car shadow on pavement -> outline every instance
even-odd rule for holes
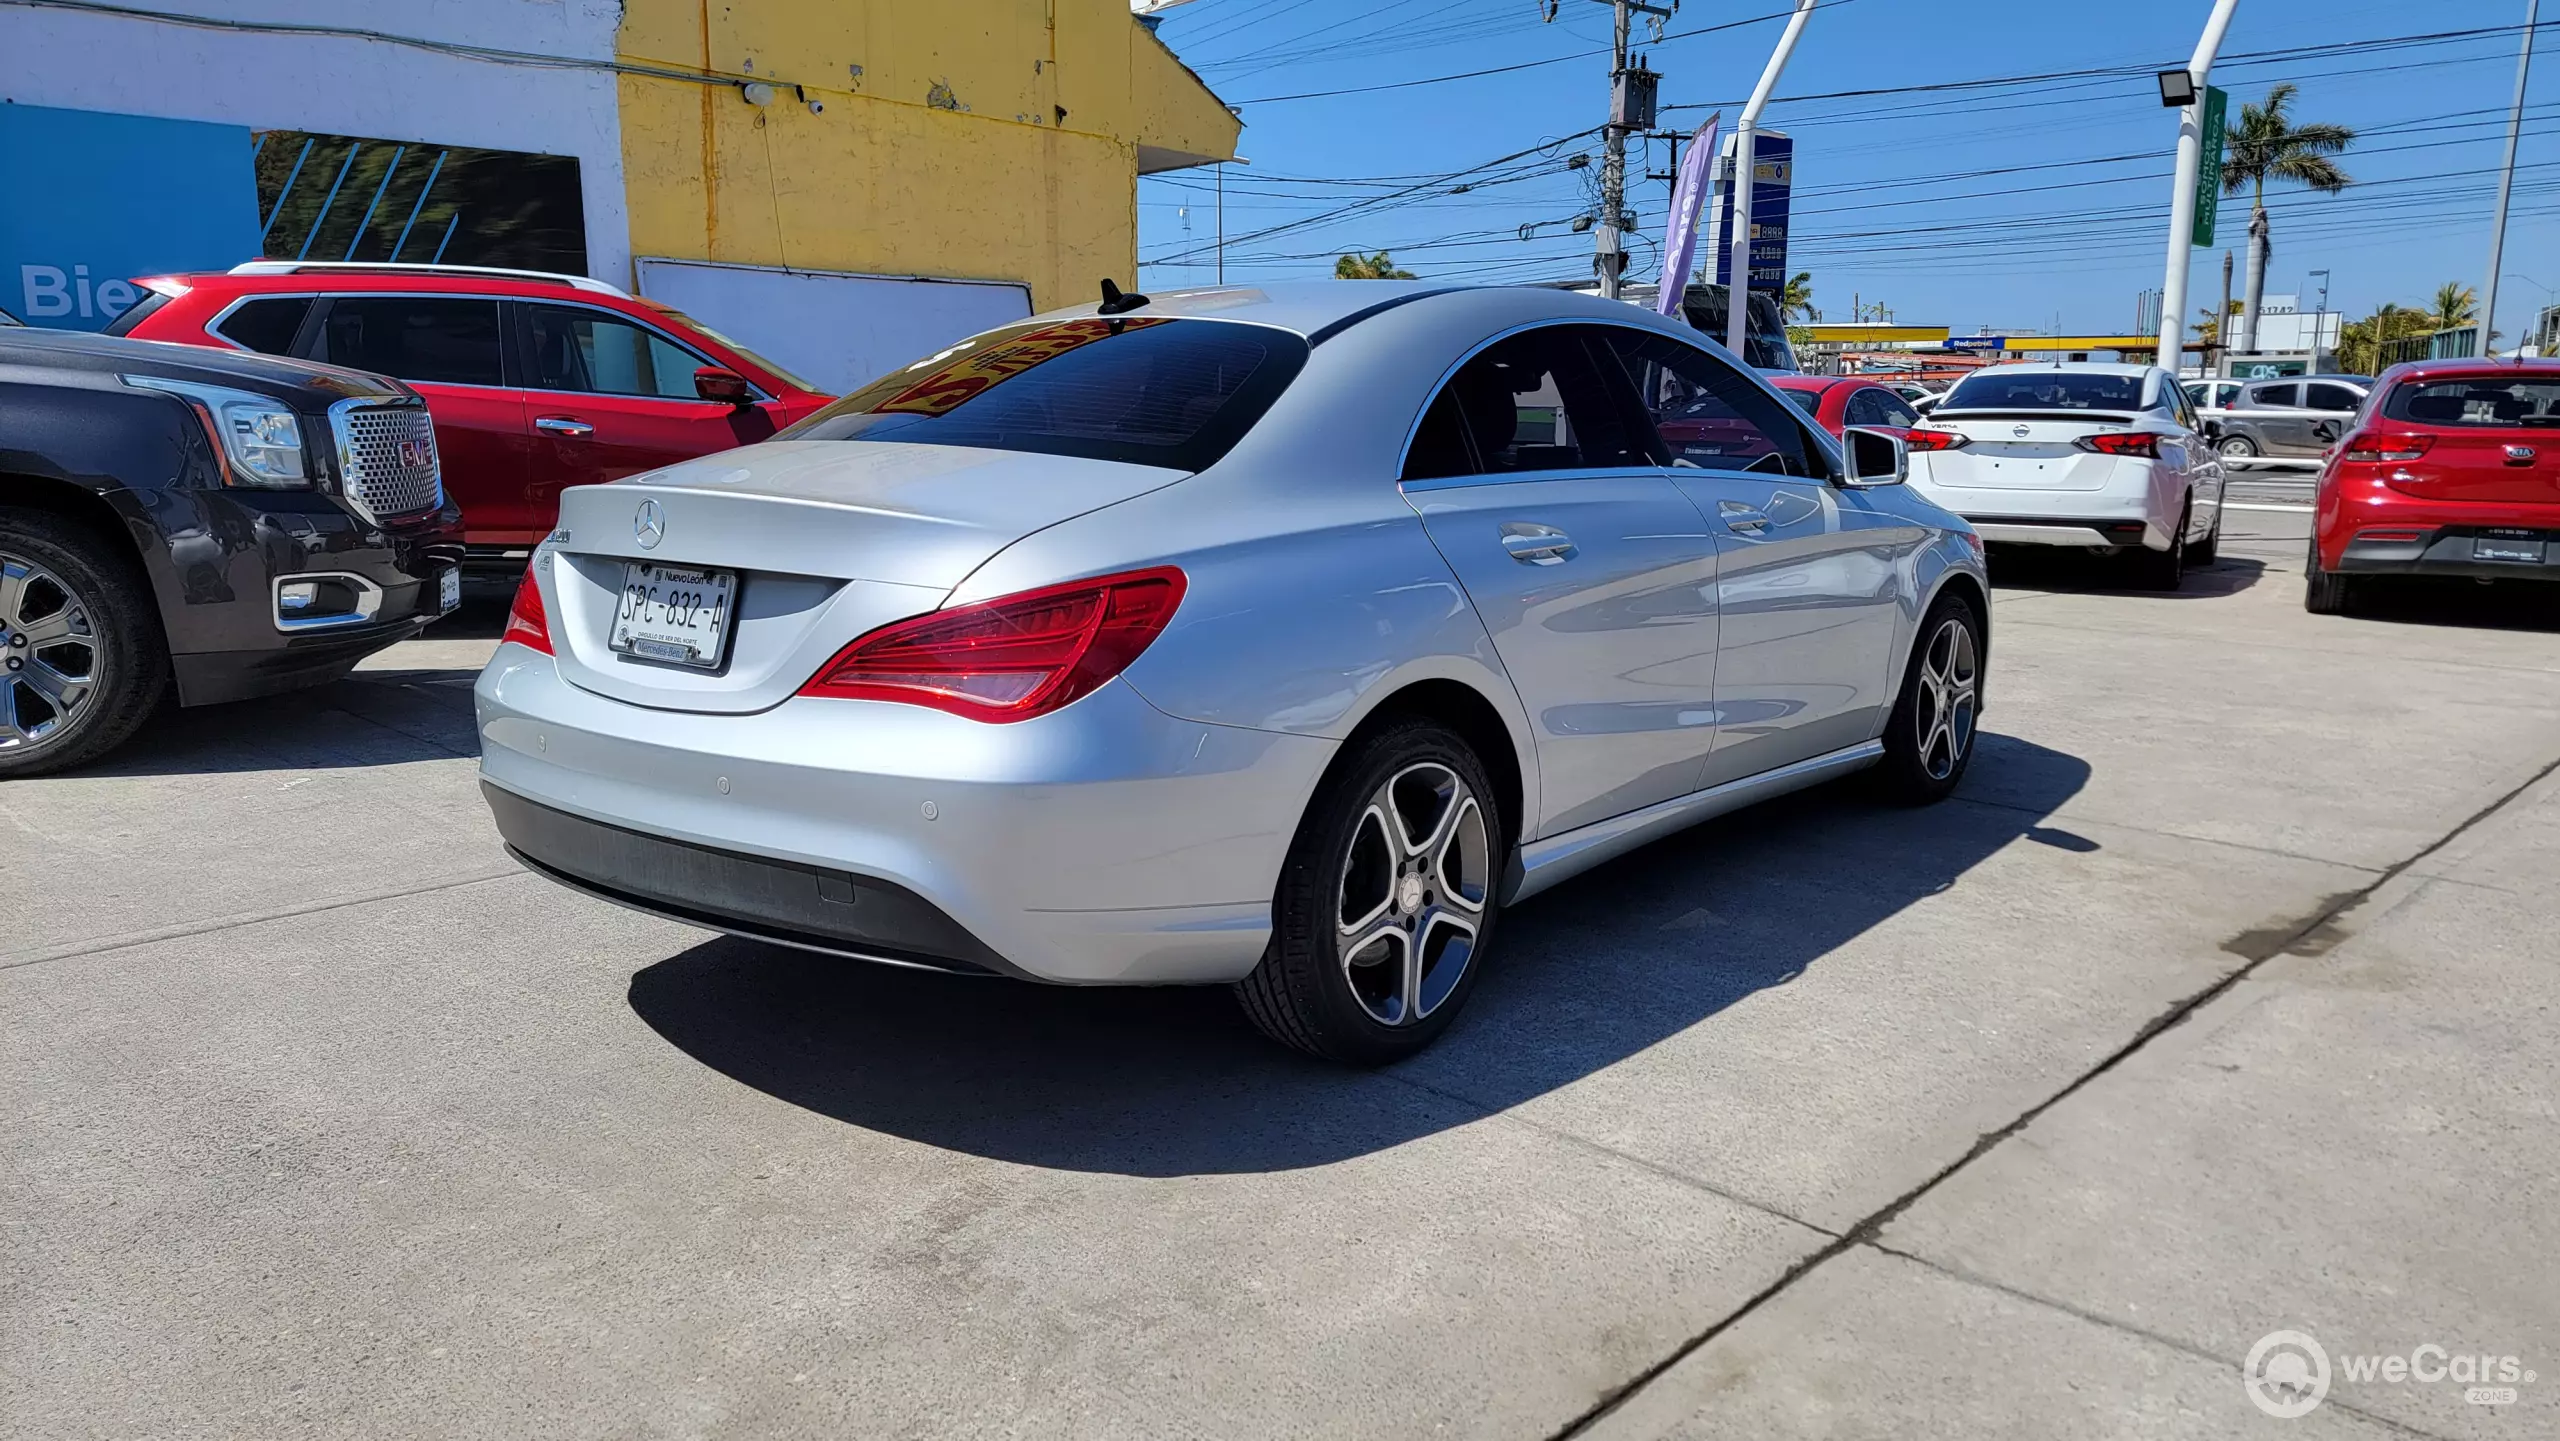
[[[2084,761],[2012,738],[1989,734],[1956,801],[1920,810],[1881,806],[1856,779],[1764,804],[1656,844],[1506,913],[1503,947],[1459,1021],[1423,1056],[1377,1073],[1329,1067],[1265,1041],[1246,1024],[1223,988],[1076,989],[898,971],[724,937],[635,973],[628,1001],[642,1021],[703,1065],[784,1101],[857,1126],[987,1158],[1058,1169],[1150,1176],[1276,1171],[1338,1162],[1476,1121],[1617,1063],[1801,972],[2013,842],[2096,848],[2039,823],[2086,783]]]
[[[2208,565],[2190,565],[2178,591],[2157,591],[2136,586],[2123,557],[2101,557],[2059,547],[1994,546],[1988,562],[1991,582],[1996,590],[2028,590],[2073,593],[2128,593],[2173,600],[2200,600],[2220,598],[2249,589],[2272,573],[2264,561],[2227,552]]]
[[[2543,581],[2494,581],[2487,583],[2465,578],[2394,578],[2379,585],[2368,584],[2357,594],[2350,622],[2364,620],[2465,628],[2560,632],[2560,586]]]

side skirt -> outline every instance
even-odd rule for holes
[[[1562,881],[1652,841],[1720,815],[1865,768],[1883,756],[1883,742],[1871,740],[1766,772],[1726,783],[1523,845],[1505,904],[1523,900]]]

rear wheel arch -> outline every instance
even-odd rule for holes
[[[1500,844],[1506,854],[1519,842],[1526,824],[1526,788],[1530,775],[1509,723],[1494,702],[1475,686],[1456,679],[1434,678],[1408,682],[1380,699],[1345,737],[1337,756],[1355,754],[1358,742],[1402,719],[1429,719],[1455,733],[1474,750],[1493,783],[1501,813],[1503,835]]]

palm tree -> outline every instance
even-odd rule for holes
[[[1388,252],[1381,251],[1370,255],[1346,254],[1338,257],[1334,270],[1335,277],[1341,279],[1411,279],[1418,278],[1414,273],[1394,266]]]
[[[2471,324],[2476,320],[2476,293],[2472,287],[2450,280],[2438,288],[2433,297],[2430,317],[2436,330],[2449,329]]]
[[[2323,194],[2337,194],[2353,181],[2332,159],[2353,144],[2357,133],[2349,127],[2324,123],[2295,125],[2287,112],[2299,89],[2289,82],[2273,86],[2263,105],[2244,104],[2238,124],[2229,128],[2222,178],[2224,194],[2235,196],[2247,190],[2253,194],[2245,306],[2242,312],[2240,349],[2255,350],[2266,264],[2271,249],[2270,226],[2264,192],[2269,181],[2294,183]]]
[[[2434,312],[2410,309],[2386,301],[2369,317],[2343,325],[2335,355],[2341,370],[2353,374],[2376,374],[2387,362],[2387,350],[2396,342],[2426,335],[2436,328]]]
[[[2201,307],[2198,311],[2198,318],[2193,327],[2197,339],[2202,343],[2216,345],[2221,343],[2223,318],[2216,315],[2213,307]],[[2240,313],[2243,304],[2241,300],[2234,299],[2228,302],[2228,310],[2225,314],[2234,315]]]
[[[1799,272],[1786,281],[1777,298],[1782,318],[1794,319],[1819,320],[1819,313],[1812,304],[1812,278],[1809,272]]]

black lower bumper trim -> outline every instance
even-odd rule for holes
[[[2351,538],[2336,566],[2338,573],[2560,582],[2560,531],[2522,529],[2508,530],[2456,526],[2428,530],[2422,538],[2407,541]],[[2482,559],[2483,548],[2519,557],[2539,552],[2539,559],[2514,558]]]
[[[538,804],[485,781],[481,789],[510,852],[529,869],[577,890],[647,913],[769,942],[884,963],[951,972],[1031,978],[1002,958],[943,911],[902,886],[867,876],[726,851],[601,823]]]
[[[282,639],[273,647],[255,650],[198,652],[171,656],[181,704],[191,706],[231,702],[325,684],[347,674],[361,660],[420,633],[435,617],[419,616],[353,630]]]

